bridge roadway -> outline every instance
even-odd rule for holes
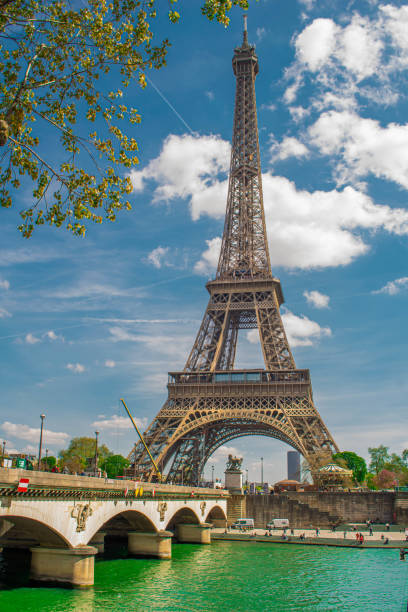
[[[207,544],[211,543],[210,526],[221,527],[226,525],[228,492],[214,489],[96,478],[12,469],[0,468],[0,546],[4,549],[26,548],[31,550],[31,576],[32,580],[71,584],[75,586],[92,586],[94,579],[94,556],[104,551],[104,536],[127,537],[129,554],[167,559],[171,558],[171,544],[173,536],[180,542]],[[16,491],[20,479],[29,479],[27,490],[23,492]]]

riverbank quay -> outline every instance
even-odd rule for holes
[[[346,548],[363,549],[398,549],[403,548],[408,549],[408,543],[405,539],[404,535],[396,531],[383,533],[378,531],[371,537],[368,532],[360,531],[364,537],[364,541],[361,545],[356,538],[356,532],[352,531],[346,532],[346,537],[344,537],[344,533],[321,530],[317,537],[315,530],[294,530],[294,535],[287,535],[283,539],[281,530],[275,530],[269,535],[265,535],[265,530],[254,530],[249,533],[243,533],[231,531],[226,532],[219,529],[213,529],[211,533],[211,540],[222,541],[257,542],[279,544],[291,544],[311,546],[330,546]],[[300,534],[304,534],[304,538],[300,538]],[[384,539],[381,539],[381,535],[384,535]],[[384,542],[388,539],[388,543]]]

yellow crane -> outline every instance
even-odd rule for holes
[[[119,398],[122,403],[135,429],[144,447],[147,452],[150,459],[153,465],[159,482],[161,482],[162,479],[162,475],[157,466],[147,446],[143,437],[132,416],[123,398]]]

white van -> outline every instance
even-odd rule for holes
[[[235,529],[250,530],[254,529],[254,519],[250,518],[241,518],[231,525],[231,529]]]
[[[290,520],[286,519],[276,518],[278,519],[274,519],[267,524],[266,529],[270,530],[271,529],[288,528],[289,526],[289,521]]]

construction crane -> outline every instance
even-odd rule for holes
[[[143,437],[132,416],[123,398],[120,399],[139,437],[152,463],[157,477],[160,483],[162,479],[162,475],[157,466],[147,446]]]

